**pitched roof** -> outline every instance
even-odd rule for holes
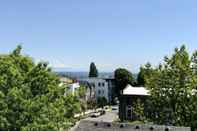
[[[148,91],[149,92],[146,88],[145,90],[145,87],[132,87],[132,86],[128,84],[124,90],[123,91],[123,95],[136,95],[147,96],[149,95]]]

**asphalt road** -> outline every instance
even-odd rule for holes
[[[105,114],[95,118],[89,117],[82,120],[86,120],[98,122],[112,122],[118,119],[118,110],[114,110],[110,111],[107,111]],[[77,128],[79,123],[81,122],[79,122],[69,131],[75,131],[75,128]],[[113,107],[118,109],[117,106],[115,106]]]
[[[103,115],[95,118],[89,117],[83,120],[95,121],[100,122],[98,121],[105,122],[112,122],[118,119],[118,110],[113,110],[109,112],[108,111]]]

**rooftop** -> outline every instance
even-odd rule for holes
[[[147,92],[150,92],[144,87],[132,87],[132,86],[128,84],[123,91],[123,95],[139,95],[146,96],[151,95]]]

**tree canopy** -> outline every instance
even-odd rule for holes
[[[121,91],[125,88],[127,84],[131,84],[132,85],[134,81],[133,77],[131,72],[130,72],[126,69],[123,68],[119,68],[115,70],[114,75],[116,83],[116,91],[119,95],[120,91]]]
[[[98,77],[98,71],[94,62],[93,62],[90,64],[89,77]]]
[[[140,67],[140,71],[137,76],[137,86],[145,86],[146,82],[145,78],[146,79],[145,77],[149,77],[151,74],[152,68],[150,63],[149,62],[144,66]]]
[[[151,95],[152,111],[157,113],[152,116],[151,120],[155,122],[160,124],[164,124],[168,123],[177,126],[189,126],[193,128],[191,129],[197,128],[197,72],[197,52],[194,52],[191,58],[184,45],[179,48],[175,48],[174,52],[170,57],[165,57],[164,62],[157,67],[151,70],[150,75],[145,77],[146,85],[150,91]]]
[[[80,104],[76,98],[76,97],[70,95],[64,96],[65,87],[59,86],[60,84],[59,78],[55,75],[47,65],[48,64],[43,62],[41,63],[35,64],[31,58],[27,56],[23,56],[21,53],[22,46],[18,46],[13,52],[7,55],[0,55],[0,118],[0,130],[13,131],[28,131],[32,130],[39,131],[53,130],[56,131],[62,128],[68,128],[70,124],[73,120],[74,113],[80,111]]]

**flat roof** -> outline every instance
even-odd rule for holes
[[[137,95],[146,96],[151,95],[147,92],[150,92],[144,87],[132,87],[132,86],[128,84],[124,90],[123,91],[123,95]]]

